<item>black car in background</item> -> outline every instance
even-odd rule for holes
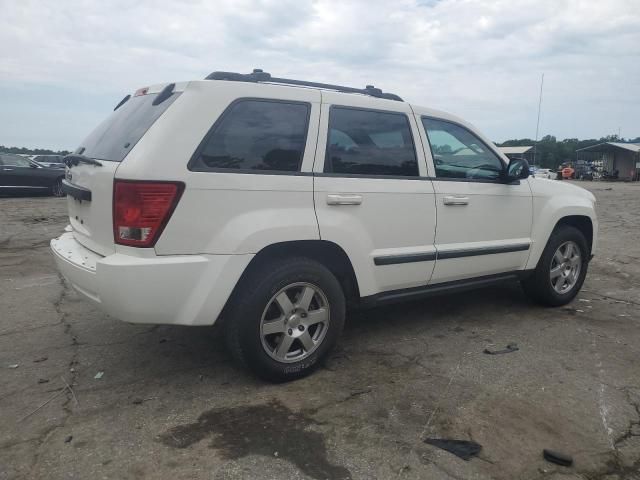
[[[43,166],[27,157],[13,154],[0,153],[0,195],[11,193],[49,193],[55,196],[63,196],[62,185],[62,181],[64,177],[65,171],[59,168],[50,168]]]

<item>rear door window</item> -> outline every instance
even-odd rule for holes
[[[408,176],[418,176],[418,165],[408,117],[403,113],[375,111],[333,106],[330,112],[328,142],[325,161],[325,172],[341,174]]]
[[[158,94],[151,94],[136,96],[131,98],[117,109],[84,140],[76,152],[95,159],[121,162],[152,125],[181,94],[177,92],[157,105],[152,104]]]
[[[247,99],[235,102],[225,111],[207,135],[197,151],[190,165],[190,169],[196,171],[234,170],[241,171],[269,171],[296,172],[300,169],[305,147],[311,105],[305,103],[256,99]]]

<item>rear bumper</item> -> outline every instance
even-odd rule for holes
[[[103,257],[87,249],[75,240],[71,231],[51,241],[51,247],[59,270],[74,289],[98,305],[108,314],[120,320],[132,323],[191,325],[212,325],[218,317],[234,287],[253,255],[194,255],[139,257],[118,253]]]

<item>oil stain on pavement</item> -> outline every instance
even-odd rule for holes
[[[195,423],[177,426],[160,435],[160,441],[170,447],[184,449],[208,437],[211,439],[210,447],[218,450],[223,457],[234,460],[249,455],[260,455],[272,458],[276,456],[295,464],[304,474],[317,479],[351,479],[351,474],[347,468],[329,463],[323,437],[320,433],[307,429],[315,421],[305,416],[291,411],[280,402],[273,400],[267,404],[213,409],[201,414]]]

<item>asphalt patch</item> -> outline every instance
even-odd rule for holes
[[[211,437],[210,447],[216,449],[224,458],[233,460],[250,455],[259,455],[272,458],[276,457],[294,463],[304,474],[317,479],[352,479],[350,471],[344,467],[329,462],[323,435],[308,429],[314,423],[313,419],[292,411],[278,401],[274,400],[266,404],[213,409],[201,414],[196,422],[175,427],[160,435],[159,440],[164,444],[173,448],[184,449],[206,438]]]

